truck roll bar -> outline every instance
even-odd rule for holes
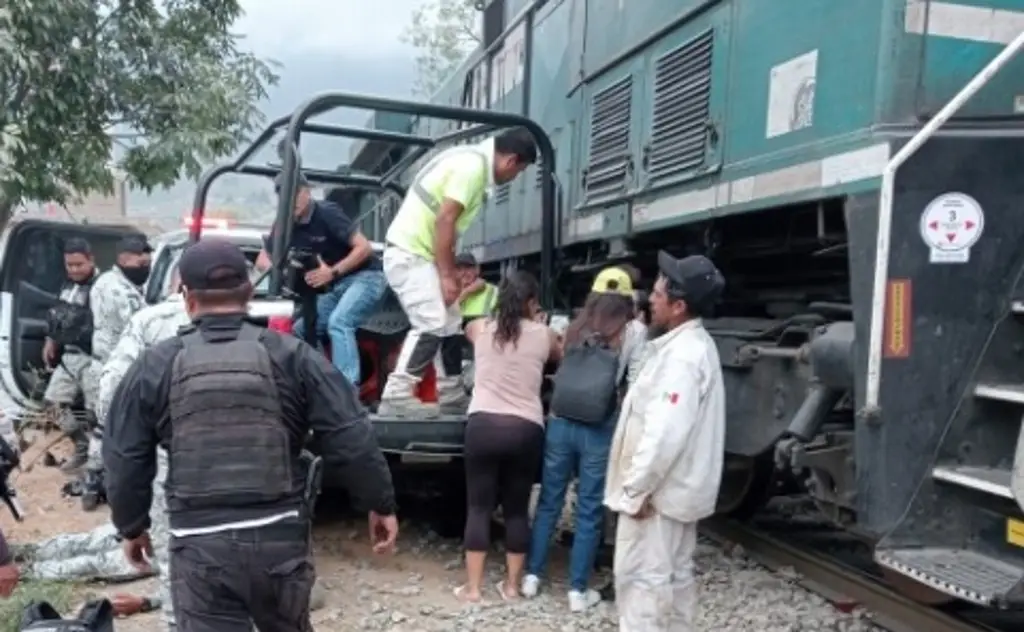
[[[341,108],[352,108],[421,116],[478,125],[449,135],[436,138],[406,135],[404,139],[397,142],[421,148],[410,153],[417,158],[403,160],[379,180],[382,184],[393,181],[406,168],[435,147],[485,133],[478,127],[495,128],[524,127],[533,135],[540,154],[542,219],[541,274],[542,302],[546,309],[553,305],[554,290],[552,286],[557,224],[554,181],[555,161],[554,149],[550,139],[542,127],[530,118],[517,114],[466,108],[340,92],[330,92],[314,96],[298,107],[290,119],[283,145],[281,171],[283,175],[278,202],[277,225],[281,229],[274,232],[274,261],[269,284],[270,295],[278,295],[282,289],[282,267],[292,232],[293,204],[301,167],[298,149],[302,131],[310,131],[307,121],[314,116]],[[377,134],[394,134],[363,129],[360,133],[375,134],[371,139],[381,138]]]
[[[199,241],[208,193],[214,181],[222,175],[233,173],[273,178],[281,172],[279,167],[248,165],[241,165],[231,162],[216,166],[204,173],[200,179],[194,201],[189,239],[192,243]],[[358,174],[344,174],[322,170],[304,170],[303,174],[311,183],[343,185],[370,191],[390,191],[403,198],[407,189],[395,182],[382,182],[379,178]]]
[[[235,173],[275,178],[281,171],[280,167],[249,165],[252,157],[269,143],[276,133],[290,123],[291,115],[275,118],[233,161],[215,166],[201,176],[194,199],[190,240],[195,242],[199,238],[209,190],[215,180],[224,174]],[[321,136],[374,140],[419,146],[425,154],[434,143],[413,135],[355,127],[330,125],[315,123],[307,123],[302,126],[302,131]],[[310,182],[345,185],[368,190],[390,190],[403,197],[406,191],[396,183],[372,176],[355,174],[344,174],[322,170],[306,170],[302,172]]]

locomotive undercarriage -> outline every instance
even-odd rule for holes
[[[1020,608],[1024,567],[1024,517],[1014,497],[1010,479],[1024,402],[1024,258],[1004,242],[1024,235],[1015,222],[998,251],[992,246],[981,277],[1002,274],[1010,279],[996,288],[984,288],[985,304],[976,296],[941,297],[948,279],[928,280],[931,285],[918,291],[924,274],[897,256],[891,275],[914,297],[904,322],[918,342],[903,356],[887,360],[880,416],[856,409],[865,374],[873,250],[878,191],[722,218],[636,236],[613,244],[581,244],[564,248],[560,270],[576,270],[560,278],[560,287],[574,305],[581,302],[595,269],[613,262],[632,262],[649,282],[656,275],[655,253],[663,248],[677,255],[703,253],[713,258],[726,276],[729,288],[715,316],[704,322],[720,346],[728,399],[727,459],[719,501],[720,513],[748,517],[777,495],[804,497],[821,518],[876,544],[876,560],[883,571],[900,577],[909,596],[934,603],[944,599],[966,601],[985,607]],[[934,162],[956,163],[938,148],[918,165],[908,163],[904,207],[900,257],[921,256],[917,221],[930,196],[940,195],[955,181],[952,176],[936,179]],[[970,314],[981,306],[983,318],[951,318],[943,311],[962,308]],[[1009,420],[977,422],[977,410]],[[916,171],[928,174],[927,184],[918,184]]]
[[[648,283],[657,275],[656,252],[663,248],[678,256],[700,253],[712,257],[726,276],[728,287],[716,314],[704,322],[718,343],[724,369],[728,401],[727,456],[718,506],[719,512],[745,518],[760,509],[773,495],[799,487],[812,499],[820,512],[838,525],[852,525],[856,512],[856,483],[853,444],[853,331],[843,199],[833,199],[694,224],[607,245],[566,248],[562,270],[577,270],[570,283],[562,282],[573,305],[581,304],[594,269],[612,262],[628,262],[638,267]]]

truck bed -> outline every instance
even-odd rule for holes
[[[414,416],[384,416],[374,413],[370,417],[377,434],[379,444],[385,453],[401,456],[404,461],[415,460],[450,460],[462,454],[466,415],[442,415],[430,418],[418,418]]]

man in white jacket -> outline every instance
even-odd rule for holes
[[[658,258],[660,273],[650,297],[652,341],[647,346],[644,364],[624,401],[612,445],[606,482],[605,505],[618,514],[614,566],[616,594],[622,632],[690,632],[695,630],[697,587],[692,566],[697,539],[697,521],[713,514],[722,474],[725,431],[725,415],[723,379],[717,348],[699,318],[720,298],[726,282],[709,259],[697,255],[678,260],[661,251]]]

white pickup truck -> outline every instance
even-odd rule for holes
[[[65,239],[78,236],[90,241],[100,270],[109,269],[114,263],[116,242],[128,232],[138,232],[130,226],[73,223],[24,218],[8,224],[0,237],[0,413],[15,421],[40,408],[42,352],[46,331],[46,306],[29,298],[39,292],[56,295],[65,279],[62,250]],[[407,417],[371,416],[382,448],[396,464],[426,466],[461,472],[458,461],[462,450],[465,416],[445,416],[430,420]],[[370,410],[374,409],[388,371],[392,367],[408,322],[394,297],[389,293],[377,314],[358,333],[364,380],[360,395]],[[154,249],[151,277],[146,290],[146,300],[152,304],[166,299],[177,262],[189,239],[186,227],[151,238]],[[295,306],[291,300],[267,298],[267,281],[254,271],[253,278],[258,281],[250,312],[255,316],[268,318],[273,329],[290,332]],[[203,228],[203,237],[225,238],[239,245],[253,263],[261,246],[266,227],[234,226],[224,220],[206,219]],[[448,486],[448,477],[431,477]]]

